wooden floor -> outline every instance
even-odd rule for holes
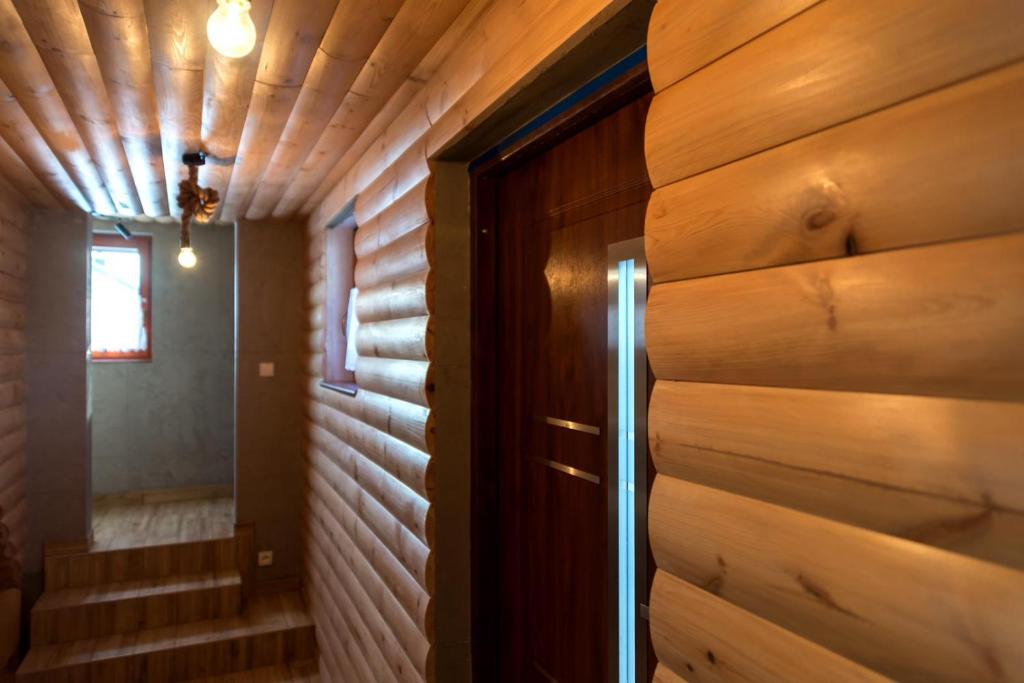
[[[164,683],[179,681],[317,681],[316,648],[312,623],[301,596],[296,592],[252,596],[245,611],[240,615],[195,621],[69,642],[33,646],[18,672],[18,680],[27,683],[47,683],[51,681],[101,681],[142,680]],[[296,661],[280,661],[294,656]]]
[[[124,495],[96,498],[93,504],[93,537],[92,550],[108,550],[199,541],[231,537],[234,530],[233,500],[230,496],[178,498],[165,493],[160,495]]]
[[[254,567],[252,526],[233,529],[231,497],[197,498],[192,491],[188,500],[165,492],[107,498],[94,502],[95,544],[92,548],[50,547],[44,558],[44,591],[31,610],[29,651],[18,669],[16,683],[130,682],[150,683],[209,682],[245,683],[272,682],[313,683],[319,681],[315,627],[299,591],[268,592],[254,590],[252,578]]]

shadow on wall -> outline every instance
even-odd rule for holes
[[[146,489],[159,489],[231,484],[233,478],[234,398],[234,225],[199,225],[192,234],[199,263],[191,271],[178,266],[178,226],[174,224],[127,224],[134,235],[152,235],[152,360],[143,362],[121,361],[89,363],[89,386],[92,450],[92,492],[99,495]],[[113,223],[93,221],[93,232],[113,232]]]

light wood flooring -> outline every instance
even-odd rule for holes
[[[93,539],[91,550],[98,551],[199,541],[232,537],[234,528],[233,498],[218,490],[211,492],[217,497],[190,497],[184,492],[177,498],[169,492],[157,495],[131,494],[95,498],[93,505]]]
[[[46,683],[50,681],[147,681],[154,683],[181,681],[317,681],[316,649],[312,622],[298,593],[282,593],[250,597],[246,610],[241,614],[148,628],[68,642],[32,646],[17,675],[19,683]]]

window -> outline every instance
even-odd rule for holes
[[[355,373],[358,356],[356,345],[358,322],[356,311],[359,290],[354,287],[354,272],[355,264],[354,241],[356,227],[353,201],[333,220],[329,223],[325,232],[325,323],[323,373],[322,386],[351,395],[356,393]]]
[[[91,302],[91,359],[99,361],[134,360],[149,360],[151,356],[152,330],[151,317],[151,237],[134,237],[127,240],[118,235],[106,234],[94,234],[91,254],[91,278],[90,282]]]

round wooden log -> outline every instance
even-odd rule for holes
[[[32,172],[65,209],[75,207],[85,211],[92,210],[89,201],[63,166],[61,162],[38,131],[8,87],[0,81],[0,131],[6,144],[16,156],[25,162]]]
[[[308,394],[312,399],[325,404],[375,428],[399,439],[419,450],[428,453],[433,451],[433,416],[429,408],[376,393],[361,387],[356,396],[352,397],[320,387],[318,380],[312,380],[307,384]]]
[[[31,220],[24,204],[11,202],[5,196],[0,203],[0,208],[5,213],[0,218],[0,245],[20,255],[26,255],[28,251],[28,234],[25,228]]]
[[[371,175],[365,178],[366,186],[360,191],[356,203],[357,216],[362,216],[362,225],[383,212],[407,193],[430,177],[430,171],[425,152],[423,139],[406,142],[402,139],[400,144],[396,144],[393,155],[386,151],[384,158],[389,160],[389,165],[381,169],[380,174],[376,176]]]
[[[432,176],[428,176],[417,184],[375,216],[364,219],[357,218],[359,228],[355,236],[354,245],[357,258],[363,258],[430,221],[428,197],[432,195]]]
[[[327,514],[316,517],[325,524],[325,529],[339,548],[356,548],[356,553],[338,553],[338,560],[330,565],[352,600],[367,626],[374,634],[383,654],[399,680],[416,681],[418,676],[425,676],[427,660],[430,650],[427,638],[415,625],[367,561],[345,529]],[[323,505],[320,501],[314,500],[311,506]]]
[[[209,16],[208,4],[203,0],[179,0],[175,2],[160,0],[145,0],[145,8],[152,58],[153,74],[160,124],[162,152],[171,216],[181,217],[181,210],[176,201],[179,181],[187,179],[187,172],[182,163],[183,153],[200,149],[204,83],[204,71],[208,41],[206,35],[206,22]]]
[[[433,370],[429,362],[423,361],[401,360],[361,357],[357,364],[355,373],[357,384],[375,392],[428,407],[434,390],[433,379]]]
[[[382,431],[376,429],[324,404],[313,401],[307,401],[307,410],[315,423],[323,427],[367,457],[423,497],[428,499],[428,493],[431,482],[431,465],[429,456],[406,443]]]
[[[325,301],[325,282],[321,279],[309,287],[307,293],[307,304],[312,307],[312,306],[323,305]]]
[[[648,206],[645,239],[650,275],[656,283],[831,258],[985,235],[1024,228],[1024,198],[1013,182],[1024,175],[1024,155],[1017,154],[1024,142],[1024,64],[1018,63],[656,190]],[[933,173],[937,168],[957,168],[957,173]],[[737,201],[736,188],[743,188],[743,201]]]
[[[318,305],[310,308],[307,312],[307,319],[310,330],[323,330],[325,310],[323,305]]]
[[[0,355],[0,381],[12,379],[19,379],[25,377],[26,363],[24,355]]]
[[[311,424],[307,430],[309,440],[346,473],[349,478],[358,483],[362,491],[370,495],[423,544],[429,545],[433,538],[433,511],[428,501],[414,494],[391,475],[327,430]],[[420,549],[414,551],[419,554]]]
[[[52,79],[18,12],[11,0],[4,0],[0,5],[0,28],[5,38],[0,47],[0,77],[16,98],[18,103],[43,139],[85,197],[92,209],[108,215],[116,215],[118,211],[90,153],[58,92]],[[15,147],[10,137],[8,142]]]
[[[659,663],[656,668],[653,678],[653,683],[687,683],[686,679],[677,674],[668,667],[663,664]]]
[[[26,425],[22,424],[12,431],[3,434],[0,438],[0,461],[6,460],[7,458],[24,452],[27,442],[27,432]]]
[[[408,570],[409,564],[394,554],[391,548],[373,529],[358,501],[330,485],[320,474],[315,458],[325,456],[314,449],[308,462],[312,468],[310,475],[311,493],[315,498],[310,505],[322,504],[325,511],[330,510],[331,523],[344,530],[349,547],[358,552],[364,563],[373,570],[374,576],[382,580],[381,586],[387,586],[388,594],[400,604],[404,613],[403,619],[408,620],[414,631],[421,634],[431,633],[433,628],[432,602],[427,591]],[[421,566],[432,566],[433,559],[427,559]]]
[[[429,223],[409,233],[366,257],[357,260],[355,271],[355,283],[358,288],[372,288],[391,281],[408,278],[429,268],[432,249],[432,231]]]
[[[357,339],[357,349],[361,357],[387,358],[424,361],[430,358],[433,348],[433,333],[429,316],[377,322],[360,323]]]
[[[346,149],[369,127],[375,116],[408,78],[442,35],[451,25],[466,5],[466,0],[431,0],[428,6],[410,2],[404,3],[371,55],[369,60],[353,83],[350,94],[344,100],[303,165],[304,174],[296,176],[295,181],[300,182],[307,193],[311,193],[327,179],[337,161],[333,151]]]
[[[221,197],[226,196],[238,153],[243,129],[246,123],[258,70],[261,65],[261,56],[271,17],[272,8],[278,5],[271,0],[254,0],[251,5],[250,16],[256,28],[257,41],[251,53],[241,58],[226,57],[213,48],[206,51],[201,132],[202,145],[207,154],[206,164],[198,168],[199,185],[216,189]],[[279,12],[278,16],[293,16],[294,12]]]
[[[21,303],[16,303],[0,300],[0,327],[7,329],[23,329],[25,325],[27,313],[25,304]]]
[[[327,558],[337,559],[334,554],[313,543],[309,553],[314,571],[318,574],[321,591],[330,597],[330,602],[338,605],[340,613],[353,640],[358,644],[361,657],[370,673],[366,680],[387,683],[398,683],[392,672],[377,643],[377,634],[367,626],[364,615],[359,611],[348,592],[348,585],[340,579],[334,563]],[[331,542],[327,532],[321,528],[313,540],[322,539],[326,545]],[[353,661],[357,661],[357,657],[353,655]],[[320,520],[314,516],[314,521]]]
[[[140,215],[143,210],[121,139],[118,125],[80,7],[74,2],[55,3],[44,0],[13,0],[61,99],[76,126],[87,149],[97,167],[118,214],[128,216]]]
[[[369,648],[374,648],[372,638],[360,621],[350,601],[330,572],[318,543],[325,543],[324,534],[311,512],[307,512],[307,526],[311,541],[307,546],[307,558],[308,575],[312,580],[312,590],[319,599],[311,602],[324,608],[336,642],[341,645],[336,651],[340,654],[339,661],[346,662],[361,676],[361,680],[374,680],[366,654]],[[345,676],[351,675],[349,671],[345,671]]]
[[[423,82],[407,80],[394,94],[337,162],[312,195],[302,196],[293,186],[289,187],[273,212],[276,217],[287,217],[298,211],[305,215],[314,212],[318,204],[313,197],[343,184],[345,177],[355,163],[361,159],[377,141],[383,138],[392,123],[405,112],[412,101],[422,92]],[[429,126],[429,122],[423,125],[423,129]]]
[[[706,382],[1009,400],[1024,400],[1024,358],[1016,341],[1024,337],[1024,321],[1019,304],[1024,296],[1024,233],[956,242],[656,285],[651,291],[646,318],[647,345],[652,370],[658,378]]]
[[[1024,585],[1019,571],[665,476],[658,475],[651,494],[649,512],[650,538],[658,568],[687,581],[716,591],[721,598],[839,654],[897,680],[931,680],[936,681],[993,680],[992,671],[1024,672],[1024,654],[1018,646],[1017,616],[1024,612]],[[966,641],[962,636],[968,625],[975,637]]]
[[[826,680],[838,683],[885,683],[889,679],[835,654],[772,623],[736,607],[706,591],[662,571],[657,571],[651,594],[651,637],[660,663],[682,676],[690,676],[695,680],[713,680],[726,671],[737,680],[787,681]]]
[[[301,3],[275,3],[259,59],[259,77],[255,84],[240,140],[237,144],[237,158],[221,215],[232,220],[244,214],[284,129],[328,24],[338,5],[337,0],[314,0]]]
[[[75,205],[61,194],[59,201],[22,158],[18,156],[4,138],[0,137],[0,172],[10,188],[4,188],[2,194],[6,205],[16,196],[16,201],[26,201],[33,206],[47,208],[58,208],[62,206],[69,207]]]
[[[971,11],[959,1],[912,0],[897,14],[887,2],[821,2],[659,93],[652,102],[645,128],[645,152],[652,186],[657,188],[799,138],[1014,61],[1024,56],[1024,5],[1014,0],[990,0],[982,11]],[[895,69],[889,68],[909,53],[929,56]],[[783,57],[788,67],[783,70],[773,68]],[[801,79],[792,75],[813,72],[816,77]]]
[[[405,13],[429,13],[430,10],[402,0],[358,0],[340,3],[327,29],[322,45],[311,65],[309,75],[303,84],[291,116],[262,178],[252,204],[245,214],[252,218],[266,217],[272,212],[288,187],[299,181],[301,169],[311,161],[310,156],[319,139],[326,135],[336,113],[354,100],[363,97],[362,91],[353,87],[361,71],[366,67],[382,78],[394,68],[384,62],[367,67],[367,62],[396,17],[401,16],[401,6],[405,6]],[[334,154],[345,147],[335,147],[330,154]],[[313,184],[306,190],[307,194],[316,188]],[[379,59],[389,57],[381,53]]]
[[[702,67],[786,20],[815,3],[815,0],[786,0],[770,3],[746,3],[740,6],[731,6],[724,2],[691,3],[686,0],[663,0],[655,5],[648,32],[648,60],[652,84],[657,93]]]
[[[357,302],[357,313],[361,323],[408,318],[427,315],[431,311],[434,286],[432,271],[423,271],[404,278],[383,283],[375,287],[361,288]]]
[[[0,300],[4,301],[22,303],[26,302],[26,283],[24,279],[14,277],[0,272]]]
[[[1024,452],[1017,425],[1024,423],[1024,408],[1021,404],[924,397],[659,381],[655,384],[649,412],[650,447],[658,472],[875,530],[1024,569],[1024,547],[1012,540],[1024,536],[1024,483],[1019,465]]]
[[[24,529],[20,526],[25,522],[24,513],[27,509],[26,468],[22,465],[14,471],[6,471],[2,474],[4,478],[1,483],[6,487],[0,494],[0,507],[6,510],[4,520],[10,530],[14,532],[19,544],[22,540]],[[8,470],[5,466],[3,469]]]
[[[0,245],[0,272],[22,280],[25,276],[27,265],[27,260],[26,255]]]
[[[6,435],[16,430],[24,429],[26,422],[26,410],[24,405],[15,405],[0,410],[0,434]]]
[[[131,172],[137,188],[144,213],[153,218],[168,215],[168,193],[165,180],[149,40],[143,0],[83,0],[79,3],[106,89],[109,95]]]

